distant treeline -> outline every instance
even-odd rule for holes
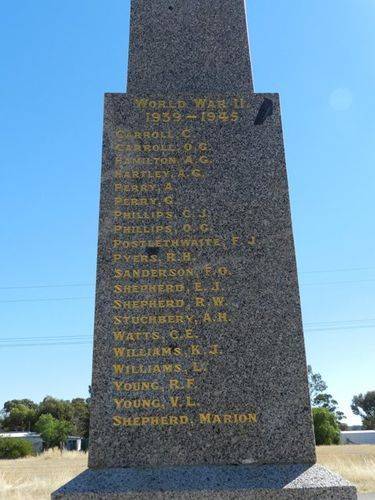
[[[71,400],[61,400],[47,395],[39,404],[29,399],[16,399],[5,402],[3,408],[0,413],[0,429],[3,431],[31,431],[40,432],[41,428],[45,427],[48,421],[50,427],[64,426],[71,434],[87,438],[89,434],[89,411],[90,399],[79,398],[75,398]]]

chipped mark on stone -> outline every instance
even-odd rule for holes
[[[254,125],[263,125],[267,117],[272,116],[273,112],[273,103],[272,99],[264,98],[263,102],[259,110],[254,122]]]
[[[159,254],[160,248],[156,247],[146,247],[146,253],[149,257],[154,255],[158,255]]]

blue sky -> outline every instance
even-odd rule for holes
[[[1,156],[0,203],[1,222],[0,333],[0,406],[6,399],[26,397],[38,400],[48,394],[67,399],[86,395],[91,376],[91,343],[93,318],[102,122],[103,93],[124,91],[128,41],[129,2],[124,0],[64,0],[23,0],[16,4],[6,1],[2,7],[2,27],[0,31]],[[374,164],[375,53],[375,2],[369,0],[248,0],[248,10],[255,89],[259,92],[279,92],[281,97],[289,179],[308,361],[321,373],[352,424],[356,421],[349,408],[352,395],[375,389],[374,365],[375,297]]]

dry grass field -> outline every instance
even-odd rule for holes
[[[346,445],[342,446],[321,446],[317,448],[318,463],[322,464],[332,471],[337,473],[349,481],[357,486],[359,492],[365,493],[370,492],[375,492],[375,445]]]
[[[59,451],[52,451],[36,457],[14,460],[0,460],[0,500],[45,500],[50,498],[50,493],[61,485],[67,482],[86,468],[87,460],[87,455],[79,452],[65,452],[61,455]],[[368,445],[354,446],[324,446],[318,448],[318,462],[338,473],[355,484],[361,492],[370,492],[375,491],[375,446]]]
[[[87,454],[79,452],[65,452],[61,455],[60,451],[54,450],[35,457],[12,460],[0,460],[0,500],[42,500],[49,499],[51,492],[67,482],[87,468]]]

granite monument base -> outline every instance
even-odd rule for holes
[[[106,499],[132,499],[136,500],[161,499],[221,499],[225,500],[246,499],[332,499],[351,500],[357,498],[355,487],[320,465],[293,464],[295,465],[265,465],[213,466],[161,468],[142,468],[87,470],[52,494],[52,499],[88,499],[93,500]]]

